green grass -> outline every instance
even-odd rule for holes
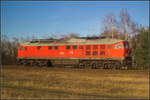
[[[42,67],[44,68],[34,67],[33,67],[11,66],[3,66],[1,76],[1,98],[27,98],[80,98],[148,98],[149,96],[149,80],[148,71],[142,70],[113,70],[91,69],[84,69],[62,68],[50,68]]]

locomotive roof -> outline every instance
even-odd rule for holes
[[[65,40],[61,40],[57,41],[56,39],[52,41],[52,40],[47,41],[47,39],[45,40],[41,40],[37,41],[39,40],[33,41],[22,43],[22,45],[27,46],[40,46],[55,45],[81,45],[96,44],[111,44],[123,41],[125,40],[116,39],[108,38],[100,38],[102,39],[98,38],[96,39],[88,38],[90,39],[86,38],[72,38]],[[55,42],[56,41],[58,42]]]

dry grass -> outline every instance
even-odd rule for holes
[[[149,82],[148,71],[134,70],[111,70],[89,69],[82,69],[60,68],[45,68],[33,67],[11,66],[4,66],[2,70],[1,77],[1,98],[33,98],[149,98]]]

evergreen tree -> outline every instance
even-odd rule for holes
[[[149,48],[148,43],[148,36],[149,30],[144,28],[141,28],[138,35],[134,36],[131,41],[132,41],[132,54],[134,61],[134,67],[138,68],[139,69],[147,69],[148,67],[148,55],[149,57],[148,52],[148,46]]]

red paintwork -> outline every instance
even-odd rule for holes
[[[66,49],[66,45],[62,45],[58,46],[58,49],[54,50],[49,50],[48,47],[50,46],[41,46],[41,49],[39,50],[37,50],[37,46],[20,46],[18,50],[18,57],[24,57],[28,58],[33,57],[41,58],[39,57],[44,58],[55,58],[53,57],[58,58],[90,58],[88,57],[95,58],[120,58],[128,56],[125,54],[129,52],[129,49],[128,48],[124,48],[124,42],[119,42],[115,44],[110,44],[108,45],[111,45],[111,48],[109,49],[107,48],[108,44],[106,44],[103,45],[105,45],[105,49],[100,49],[100,46],[101,44],[98,45],[98,49],[94,49],[96,50],[95,51],[98,51],[98,55],[93,55],[93,54],[89,56],[90,55],[86,55],[86,45],[77,45],[78,47],[78,49]],[[115,45],[119,45],[120,43],[122,46],[122,48],[120,48],[114,49]],[[91,49],[87,51],[90,51],[92,53],[94,50],[93,49],[93,45],[91,45]],[[105,53],[105,55],[100,55],[100,51],[104,51]],[[80,49],[79,46],[83,46],[83,49]],[[23,50],[19,49],[21,48],[25,49]],[[69,45],[72,46],[74,45]]]

